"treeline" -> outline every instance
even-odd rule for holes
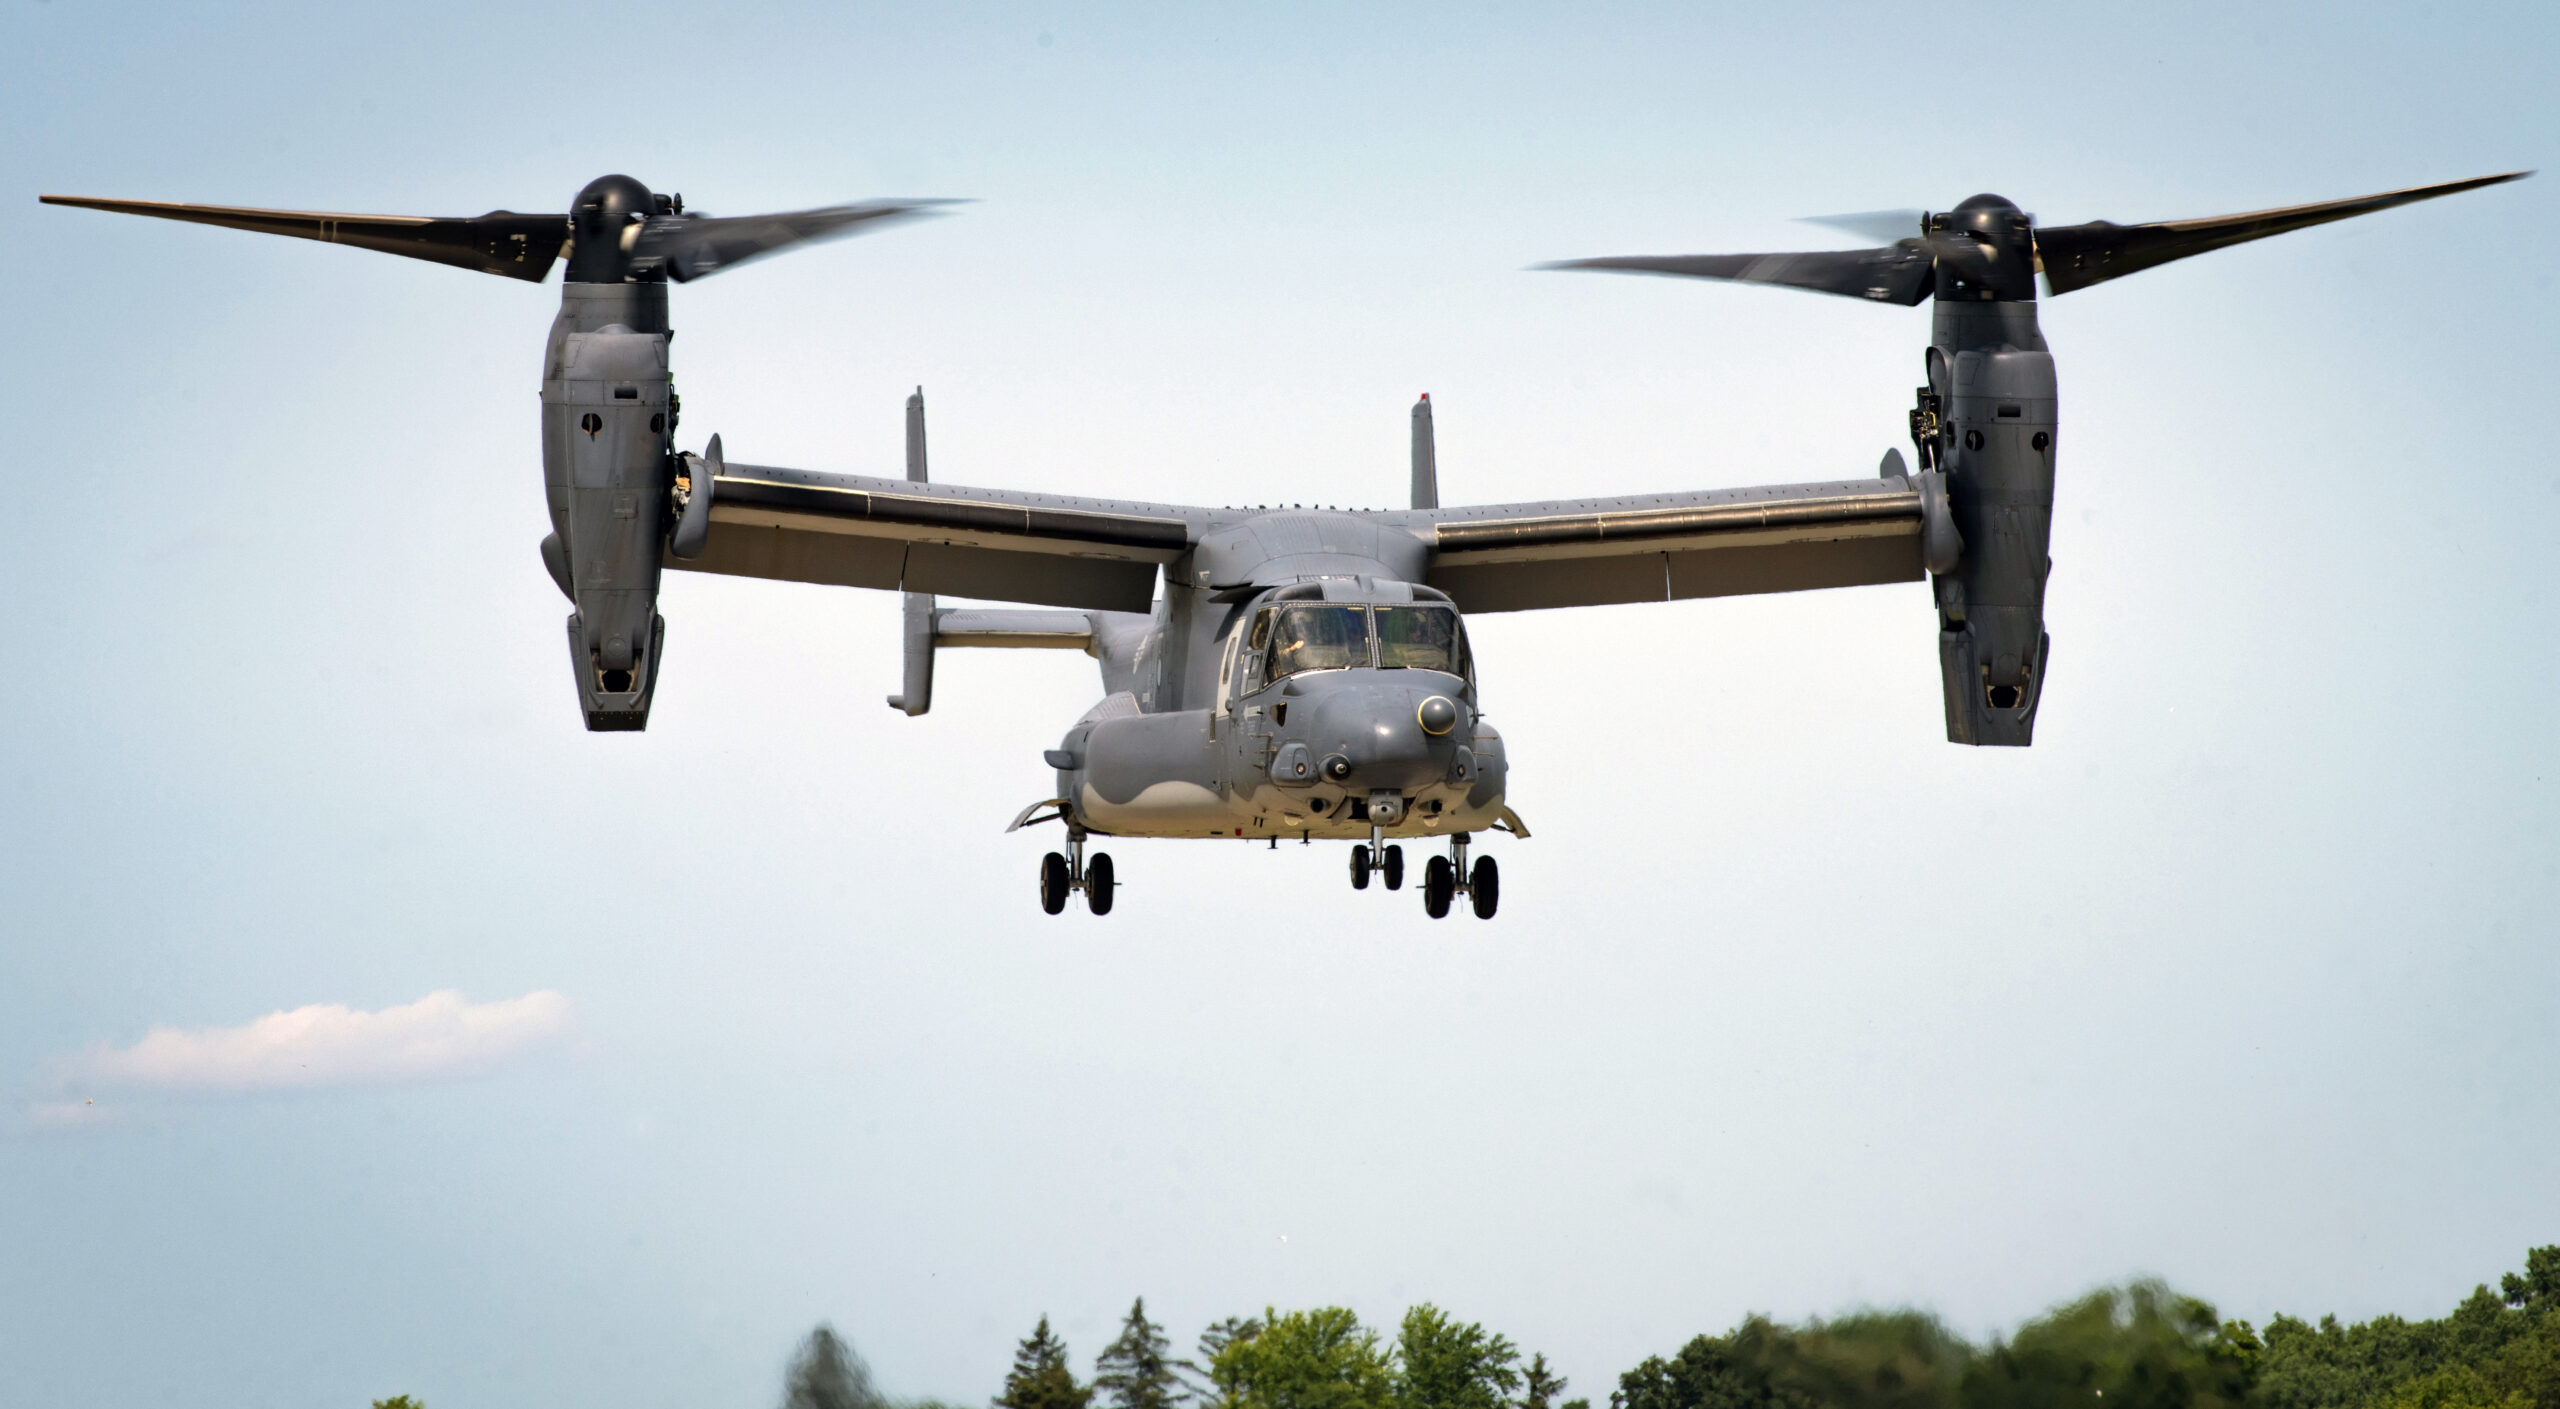
[[[1553,1373],[1542,1353],[1523,1360],[1510,1340],[1423,1304],[1406,1311],[1391,1344],[1344,1308],[1322,1308],[1219,1321],[1201,1333],[1196,1358],[1176,1358],[1162,1327],[1147,1316],[1142,1297],[1131,1306],[1116,1339],[1100,1353],[1090,1381],[1077,1378],[1066,1343],[1052,1331],[1045,1316],[1020,1344],[993,1409],[1589,1409],[1587,1400],[1561,1401],[1565,1381]],[[889,1401],[877,1392],[863,1363],[830,1328],[821,1325],[804,1341],[787,1374],[785,1409],[955,1409],[937,1401]]]
[[[1754,1315],[1724,1335],[1700,1335],[1668,1357],[1652,1356],[1620,1376],[1609,1409],[2560,1409],[2560,1246],[2530,1250],[2523,1271],[2478,1288],[2445,1318],[2412,1322],[2391,1315],[2351,1326],[2278,1314],[2262,1330],[2152,1282],[2098,1291],[1979,1346],[1919,1311],[1866,1312],[1791,1326]],[[1200,1336],[1195,1357],[1178,1358],[1139,1300],[1084,1380],[1045,1318],[1021,1344],[993,1409],[1587,1409],[1539,1353],[1524,1358],[1512,1341],[1425,1304],[1407,1311],[1390,1339],[1343,1308],[1280,1312],[1216,1322]],[[803,1344],[788,1373],[785,1409],[949,1409],[927,1400],[895,1405],[878,1394],[858,1357],[823,1326]]]

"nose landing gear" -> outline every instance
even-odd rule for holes
[[[1062,913],[1071,892],[1082,890],[1093,915],[1107,915],[1112,907],[1116,882],[1113,862],[1107,854],[1097,852],[1089,858],[1085,856],[1086,831],[1070,822],[1065,856],[1052,851],[1043,857],[1040,875],[1040,892],[1043,911],[1052,915]]]
[[[1476,858],[1471,869],[1468,864],[1469,833],[1457,833],[1451,839],[1451,855],[1431,857],[1426,866],[1423,887],[1426,912],[1433,919],[1446,917],[1457,894],[1467,894],[1476,917],[1489,920],[1497,911],[1499,895],[1499,870],[1491,855]]]
[[[1386,890],[1400,890],[1404,877],[1403,859],[1400,847],[1383,843],[1383,827],[1373,825],[1371,842],[1355,847],[1350,857],[1350,876],[1353,889],[1366,890],[1373,872],[1381,876]]]

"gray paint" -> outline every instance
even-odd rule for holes
[[[568,283],[551,333],[541,400],[546,488],[553,525],[576,608],[571,618],[572,667],[588,728],[606,731],[645,728],[660,651],[655,607],[673,476],[669,460],[674,429],[664,285]]]
[[[1940,648],[1949,740],[1962,744],[2030,744],[2049,651],[2043,616],[2057,444],[2057,398],[2052,358],[2038,337],[2029,349],[2007,342],[1986,346],[1939,345],[1931,373],[1946,378],[1945,466],[1955,525],[1967,549],[1955,567],[1935,578],[1941,618]]]
[[[907,591],[902,594],[902,693],[888,697],[888,705],[912,717],[926,714],[931,706],[936,640],[935,600],[930,592]],[[925,405],[920,384],[907,400],[905,411],[905,478],[914,485],[928,482]]]
[[[1431,404],[1428,393],[1423,393],[1411,413],[1411,507],[1417,510],[1436,509],[1439,505],[1436,465],[1436,449]]]

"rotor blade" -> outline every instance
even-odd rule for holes
[[[1882,302],[1915,305],[1931,292],[1933,256],[1915,239],[1878,249],[1826,252],[1727,255],[1603,257],[1535,266],[1546,270],[1599,270],[1768,283]]]
[[[1798,218],[1797,222],[1828,227],[1882,243],[1888,243],[1912,237],[1921,232],[1927,213],[1916,209],[1884,210]]]
[[[2037,229],[2035,239],[2050,293],[2061,294],[2198,254],[2294,230],[2522,178],[2533,172],[2522,171],[2403,189],[2363,197],[2217,217],[2124,225],[2104,221]]]
[[[567,215],[524,215],[501,210],[468,219],[347,214],[44,195],[42,203],[178,220],[350,245],[539,283],[567,243]]]
[[[882,228],[899,221],[935,212],[939,207],[961,203],[948,199],[878,201],[786,213],[743,217],[665,216],[652,218],[644,225],[633,247],[635,271],[662,266],[670,278],[681,283],[799,244]]]

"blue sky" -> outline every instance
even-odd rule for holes
[[[2032,751],[1947,746],[1923,588],[1479,619],[1473,630],[1533,841],[1508,843],[1500,920],[1425,922],[1415,896],[1349,892],[1338,849],[1115,844],[1125,893],[1108,921],[1036,912],[1037,838],[1000,829],[1050,781],[1038,756],[1099,690],[1080,656],[956,654],[924,719],[897,716],[894,600],[776,583],[674,580],[665,678],[645,736],[580,731],[546,576],[534,401],[553,291],[360,252],[36,206],[37,191],[441,215],[552,208],[617,169],[720,213],[899,195],[978,197],[958,216],[800,253],[676,291],[685,428],[746,460],[893,473],[907,389],[928,388],[937,479],[1186,501],[1394,503],[1413,394],[1434,393],[1444,496],[1485,501],[1862,476],[1901,434],[1928,314],[1766,290],[1522,272],[1571,255],[1822,247],[1792,216],[2006,194],[2050,221],[2208,215],[2550,163],[2549,6],[2093,8],[1301,7],[124,7],[8,0],[0,224],[19,260],[0,387],[10,441],[0,773],[0,1360],[24,1403],[338,1405],[403,1391],[454,1405],[765,1403],[794,1337],[831,1319],[897,1393],[982,1399],[1042,1312],[1088,1357],[1137,1294],[1185,1340],[1216,1316],[1335,1301],[1382,1320],[1426,1298],[1554,1356],[1580,1392],[1753,1308],[1792,1317],[1913,1299],[1986,1331],[2109,1278],[2155,1272],[2238,1313],[2430,1314],[2560,1232],[2551,539],[2560,493],[2546,422],[2560,359],[2552,177],[2284,237],[2051,301],[2064,401],[2050,687]]]

